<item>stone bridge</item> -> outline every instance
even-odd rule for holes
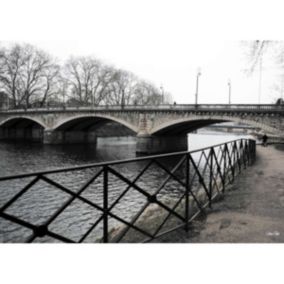
[[[164,105],[160,106],[101,106],[93,108],[61,108],[39,109],[15,110],[2,110],[0,113],[0,139],[26,139],[34,141],[41,141],[47,144],[80,143],[96,143],[97,133],[103,129],[110,132],[117,128],[108,126],[111,125],[120,129],[124,128],[129,133],[137,136],[137,152],[146,153],[153,153],[187,150],[187,133],[212,124],[226,122],[236,122],[257,128],[268,134],[281,137],[284,137],[284,106],[268,105]]]

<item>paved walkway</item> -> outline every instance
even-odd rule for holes
[[[159,240],[161,242],[204,243],[259,243],[284,242],[284,151],[277,149],[273,146],[266,147],[258,146],[256,163],[241,174],[236,180],[230,191],[226,192],[224,199],[213,204],[212,210],[208,210],[208,215],[193,222],[190,233],[186,233],[183,229],[170,234]]]

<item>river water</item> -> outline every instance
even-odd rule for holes
[[[46,170],[62,167],[68,167],[99,162],[135,158],[135,138],[130,137],[122,138],[99,138],[97,145],[47,145],[24,143],[12,143],[0,142],[0,176]],[[5,211],[33,224],[39,225],[44,223],[70,196],[44,182],[40,181],[16,202]],[[102,214],[82,202],[76,200],[58,217],[54,220],[49,229],[57,233],[68,237],[75,241],[79,241],[84,234]],[[250,136],[213,132],[212,133],[188,134],[189,150],[193,150],[241,138],[246,138]],[[133,217],[146,202],[145,197],[133,189],[127,193],[123,199],[111,212],[128,221]],[[90,169],[82,171],[49,176],[54,180],[74,191],[77,192],[82,185],[100,169]],[[32,234],[30,230],[0,218],[0,242],[22,242]],[[167,174],[156,167],[153,167],[140,178],[137,184],[143,188],[147,188],[148,192],[153,193]],[[10,182],[0,182],[0,206],[4,204],[27,183],[32,179],[26,179]],[[82,196],[101,206],[103,198],[102,187],[102,177],[100,177],[86,190]],[[118,166],[118,171],[131,180],[138,174],[146,164],[143,162]],[[127,185],[115,176],[110,176],[109,197],[113,202]],[[166,185],[161,194],[169,198],[177,196],[180,192],[179,185],[172,180]],[[84,240],[91,242],[100,239],[102,232],[102,225],[100,225]],[[176,164],[177,159],[168,159],[162,161],[169,166]],[[53,242],[54,240],[48,237],[34,240],[40,242]],[[109,220],[114,227],[118,225],[116,220]]]

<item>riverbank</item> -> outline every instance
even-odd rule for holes
[[[273,146],[265,147],[257,146],[257,158],[255,164],[240,175],[221,201],[214,203],[211,210],[207,209],[207,214],[192,223],[190,231],[187,233],[182,229],[167,235],[156,242],[189,243],[284,243],[284,176],[283,172],[284,166],[284,155],[283,148],[279,149]]]

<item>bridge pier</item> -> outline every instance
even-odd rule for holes
[[[20,140],[36,142],[41,142],[43,137],[43,130],[39,128],[0,128],[0,140]]]
[[[45,130],[43,136],[43,143],[46,144],[71,144],[92,143],[96,143],[97,141],[97,137],[95,133],[94,132],[78,131],[61,131]]]
[[[153,136],[146,134],[138,134],[137,136],[136,149],[136,153],[147,154],[167,153],[172,152],[187,151],[188,149],[187,135],[173,136]]]

